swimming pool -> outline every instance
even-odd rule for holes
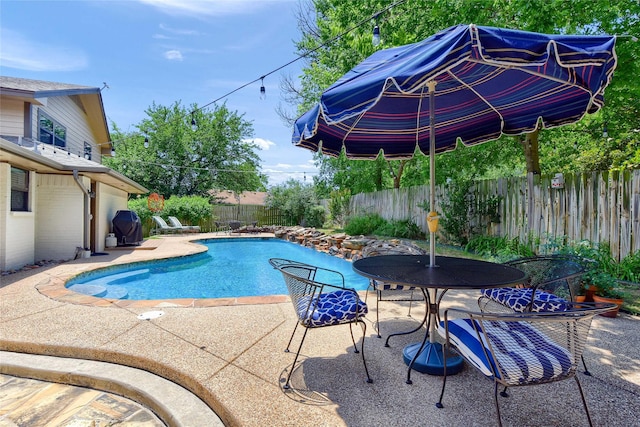
[[[208,251],[201,254],[172,259],[151,261],[112,267],[82,274],[67,282],[66,287],[72,291],[104,298],[138,300],[150,300],[192,298],[220,298],[252,296],[282,295],[287,294],[287,289],[281,274],[268,263],[269,258],[276,257],[294,260],[339,271],[344,275],[346,285],[364,291],[368,285],[368,280],[354,272],[349,261],[293,243],[273,238],[230,238],[204,240],[197,242],[207,246]],[[317,277],[318,281],[323,281],[323,277]]]

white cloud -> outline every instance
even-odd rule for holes
[[[164,53],[165,58],[169,60],[182,61],[183,59],[182,53],[178,50],[169,50]]]
[[[159,9],[165,13],[172,15],[179,14],[197,17],[206,16],[216,16],[238,14],[245,14],[254,13],[258,10],[266,8],[272,3],[284,0],[273,0],[269,1],[265,0],[260,1],[250,0],[138,0],[142,3],[150,5]]]
[[[66,46],[59,46],[49,45],[45,43],[28,40],[19,33],[2,27],[0,35],[2,42],[0,45],[0,63],[5,67],[31,71],[75,71],[87,68],[88,64],[87,56],[82,51]]]
[[[254,138],[252,139],[247,139],[243,140],[243,142],[248,143],[252,143],[258,148],[262,150],[269,150],[270,148],[271,147],[277,145],[272,141],[261,138]]]
[[[160,29],[167,32],[177,35],[184,35],[195,36],[203,34],[195,30],[187,29],[181,29],[169,27],[163,24],[160,24]]]

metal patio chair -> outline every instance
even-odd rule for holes
[[[353,289],[345,287],[344,276],[339,272],[294,261],[280,258],[270,258],[269,263],[282,273],[285,282],[298,319],[285,351],[288,352],[299,324],[305,328],[291,368],[288,374],[284,389],[290,389],[290,379],[309,329],[345,324],[349,325],[350,331],[355,353],[361,353],[368,384],[372,382],[368,371],[364,354],[364,342],[366,334],[366,325],[363,319],[368,311],[367,306],[359,297],[358,293]],[[353,323],[359,323],[363,332],[362,344],[359,351],[356,345],[352,328]]]
[[[478,303],[481,311],[488,312],[560,311],[565,310],[568,302],[574,301],[579,285],[579,279],[585,271],[584,266],[575,257],[564,255],[548,255],[546,256],[527,257],[510,261],[505,264],[519,269],[527,273],[528,280],[518,287],[487,289],[482,290]],[[591,375],[583,358],[582,359],[585,375]]]
[[[500,409],[498,401],[498,388],[500,384],[506,387],[543,384],[567,379],[574,378],[578,387],[589,424],[592,424],[586,400],[576,373],[577,366],[585,345],[593,317],[611,309],[614,304],[576,303],[567,303],[566,311],[554,312],[546,311],[534,312],[530,311],[506,313],[473,312],[459,309],[447,309],[438,331],[445,339],[445,346],[456,351],[471,365],[482,372],[486,377],[494,381],[494,399],[499,426],[501,424]],[[444,375],[441,393],[436,406],[441,408],[447,378],[446,359],[447,351],[444,351]],[[454,315],[456,319],[450,320],[450,315]]]

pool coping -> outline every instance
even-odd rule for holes
[[[241,239],[256,238],[277,239],[274,234],[270,233],[253,234],[249,236],[241,235],[235,236],[206,233],[182,236],[185,243],[190,245],[188,252],[171,256],[158,258],[151,256],[155,250],[161,247],[163,238],[173,238],[179,236],[162,236],[161,238],[147,239],[143,245],[137,247],[117,248],[108,248],[104,251],[111,255],[119,255],[123,250],[136,251],[144,251],[146,256],[139,260],[120,263],[100,263],[67,276],[50,276],[49,281],[36,285],[36,291],[49,298],[60,302],[95,307],[142,308],[201,308],[227,306],[283,303],[292,301],[288,295],[251,296],[239,297],[211,298],[189,298],[145,300],[110,299],[81,294],[67,288],[66,283],[73,278],[84,273],[106,268],[137,263],[158,261],[196,255],[199,253],[206,252],[207,248],[199,244],[200,241],[222,239]]]

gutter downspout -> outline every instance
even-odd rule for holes
[[[77,184],[83,192],[84,196],[84,217],[83,242],[83,248],[88,251],[90,243],[89,240],[90,218],[89,205],[90,191],[86,189],[80,180],[78,170],[73,169],[73,175],[74,179]]]

